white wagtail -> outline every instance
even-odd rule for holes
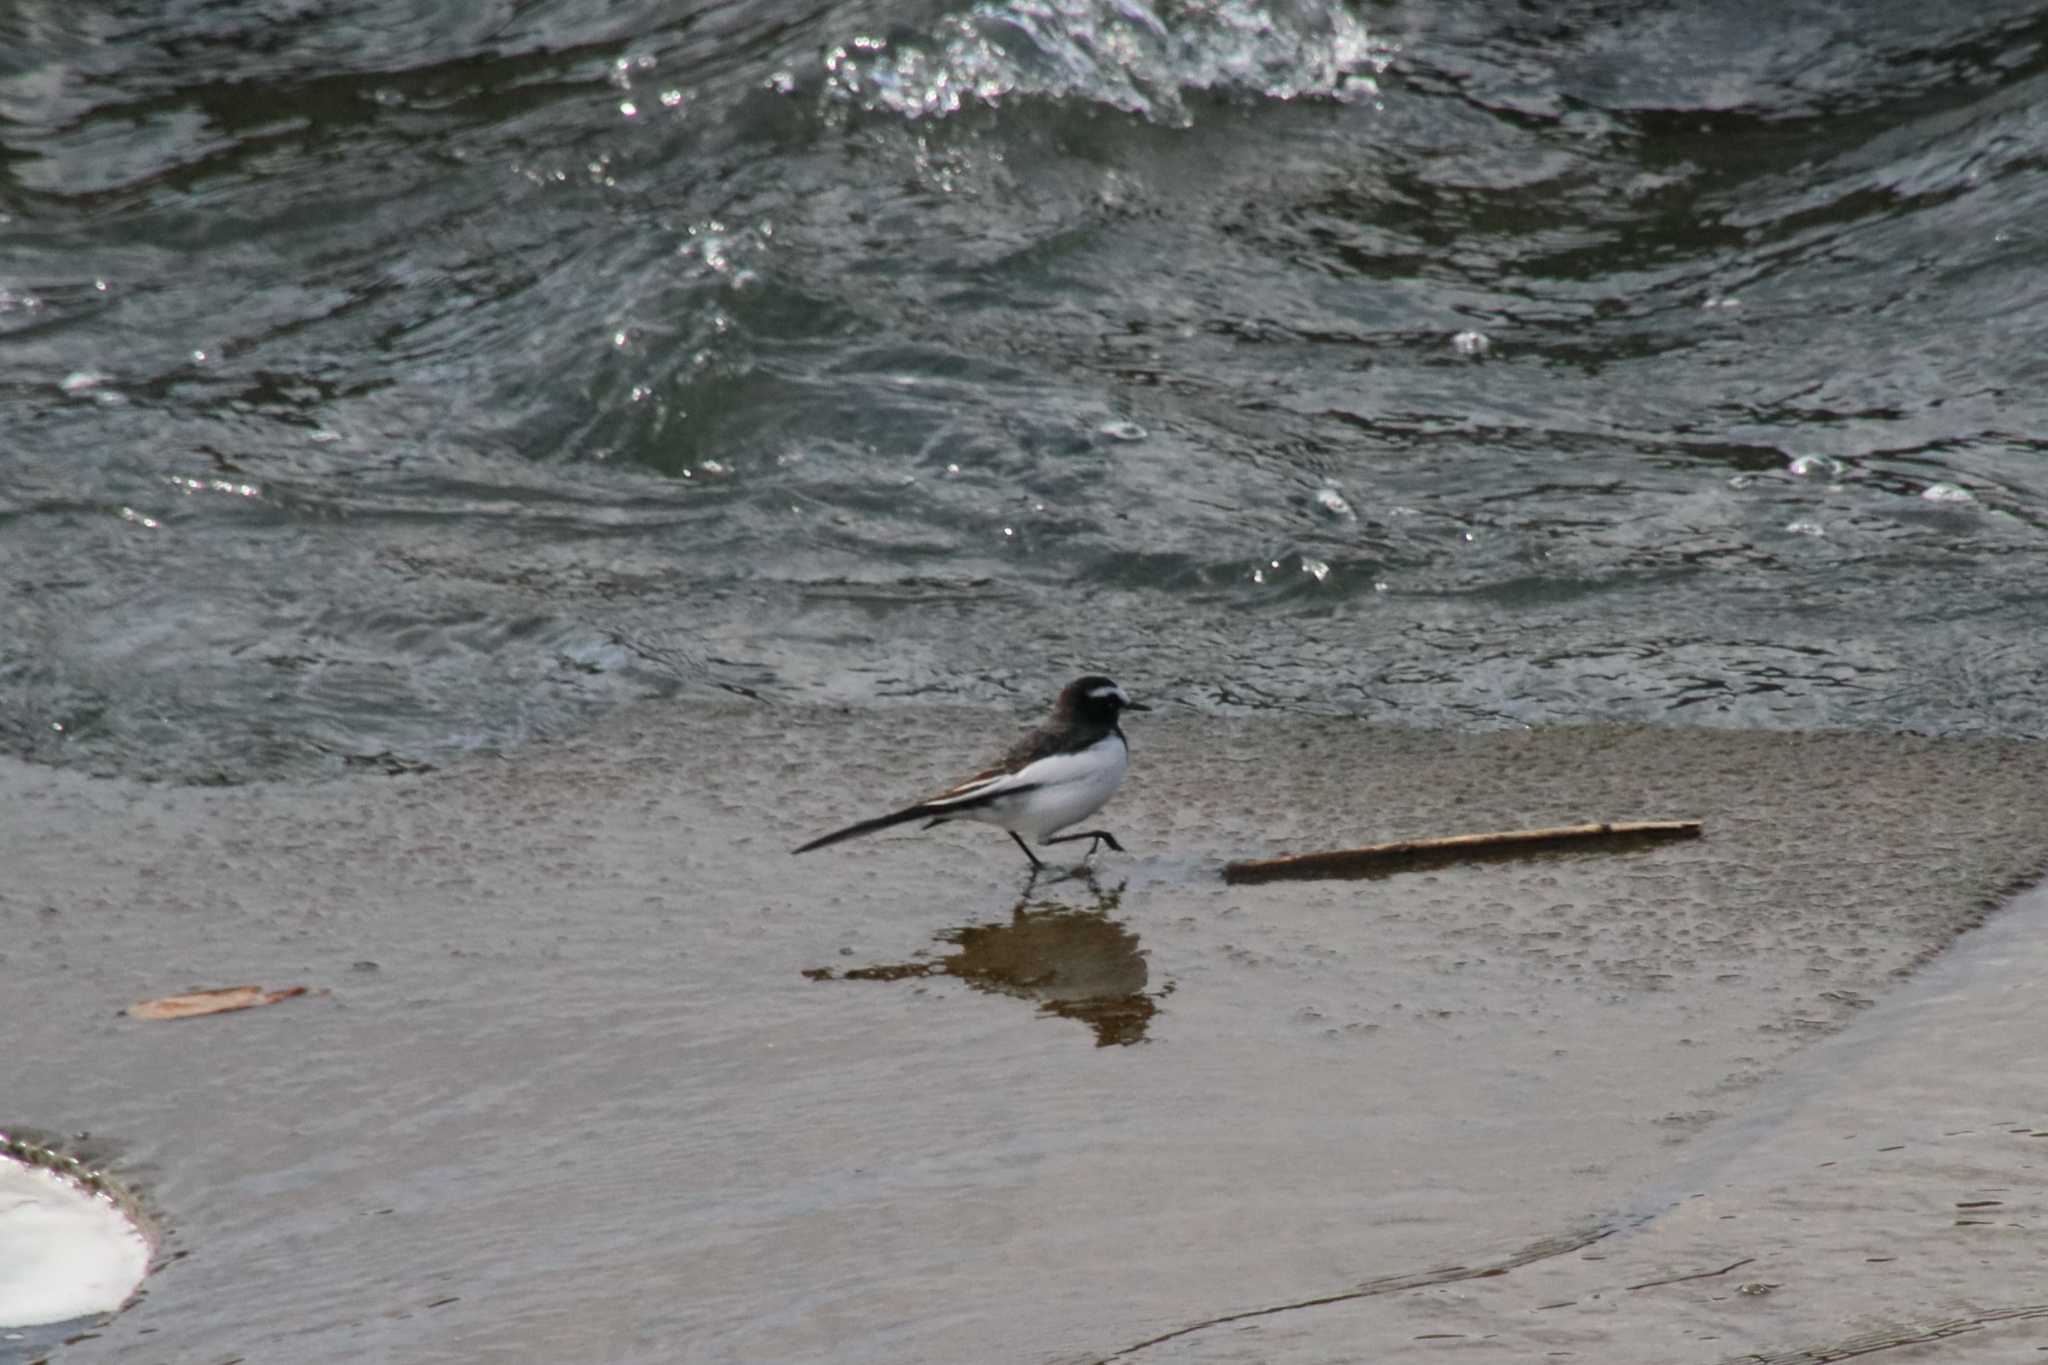
[[[1109,677],[1089,674],[1068,685],[1061,693],[1048,721],[1022,738],[996,765],[938,794],[903,809],[849,826],[792,850],[798,854],[917,819],[929,819],[926,828],[954,820],[973,820],[1007,829],[1037,871],[1045,866],[1025,842],[1026,835],[1046,845],[1088,838],[1122,853],[1122,846],[1109,831],[1100,829],[1049,837],[1097,812],[1120,787],[1128,767],[1128,747],[1118,722],[1121,711],[1151,709],[1134,701]]]

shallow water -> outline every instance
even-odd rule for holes
[[[621,6],[582,0],[442,13],[388,0],[319,7],[235,3],[11,8],[0,20],[0,428],[0,737],[20,756],[198,780],[402,769],[573,730],[634,697],[1034,699],[1087,665],[1208,711],[1307,709],[1462,727],[1598,718],[2040,734],[2044,461],[2043,21],[2032,5],[1546,6],[1297,3]]]
[[[856,783],[947,772],[957,732],[1011,717],[942,707],[942,727],[902,728],[900,711],[750,705],[624,711],[583,738],[405,780],[199,788],[100,780],[0,760],[2,917],[26,929],[7,943],[11,1109],[54,1133],[91,1128],[164,1231],[144,1300],[62,1354],[64,1361],[301,1358],[877,1361],[1321,1360],[1439,1349],[1436,1332],[1493,1338],[1500,1359],[1721,1360],[1739,1345],[1770,1350],[2033,1302],[2039,1261],[2022,1226],[1983,1260],[1957,1254],[1954,1202],[1992,1197],[2031,1218],[2033,1139],[1962,1151],[1947,1130],[2040,1119],[2043,1099],[2013,1055],[2040,1035],[2035,957],[1942,986],[1971,1022],[1956,1036],[1929,1013],[1859,1043],[1875,1002],[2048,860],[2048,749],[2027,743],[1614,728],[1451,737],[1306,718],[1134,717],[1139,762],[1093,876],[1023,887],[1022,860],[996,830],[899,831],[793,859],[786,848],[845,817],[838,793],[780,785],[788,770],[840,764]],[[1620,813],[1697,815],[1706,837],[1629,854],[1538,859],[1359,881],[1226,886],[1219,864],[1244,854]],[[1877,1212],[1897,1261],[1880,1280],[1808,1277],[1767,1311],[1685,1296],[1616,1302],[1615,1288],[1751,1257],[1866,1244]],[[1897,1164],[1777,1224],[1789,1176],[1839,1158],[1796,1130],[1823,1097],[1833,1131],[1886,1136],[1848,1155]],[[315,990],[263,1010],[155,1025],[116,1011],[167,991],[244,982]],[[1695,1225],[1704,1191],[1753,1222]],[[1850,1051],[1807,1062],[1839,1030]]]

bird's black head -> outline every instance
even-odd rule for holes
[[[1060,712],[1078,724],[1115,727],[1123,710],[1149,710],[1145,705],[1132,701],[1120,686],[1105,675],[1086,675],[1069,684],[1061,694],[1058,706]]]

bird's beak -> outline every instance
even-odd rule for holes
[[[1124,704],[1124,709],[1138,711],[1148,711],[1152,709],[1149,705],[1134,701],[1129,701]]]

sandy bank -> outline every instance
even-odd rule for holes
[[[967,766],[1017,718],[962,711],[734,708],[639,710],[582,739],[416,778],[238,789],[159,789],[0,764],[0,920],[13,1060],[1,1120],[110,1141],[184,1256],[150,1279],[147,1298],[62,1360],[1084,1361],[1114,1357],[1147,1360],[1557,1359],[1710,1361],[2017,1309],[2043,1299],[2024,1225],[2039,1214],[2048,1101],[2011,1048],[2042,1036],[2048,1009],[2011,982],[2029,940],[1991,929],[1901,987],[2048,857],[2048,749],[2015,743],[1614,729],[1451,737],[1324,721],[1222,722],[1189,714],[1135,720],[1133,781],[1108,813],[1132,853],[1019,901],[1021,857],[999,833],[975,828],[889,835],[791,859],[788,846]],[[1708,820],[1700,843],[1353,882],[1224,888],[1214,870],[1228,856],[1515,825],[1680,815]],[[318,986],[327,994],[212,1020],[145,1025],[116,1011],[152,994],[240,982]],[[1939,1347],[1943,1361],[2035,1333],[2040,1324],[2015,1315]],[[1230,1315],[1341,1294],[1378,1279],[1388,1292],[1202,1326]],[[973,952],[999,971],[916,974],[926,963]],[[1722,1277],[1627,1289],[1751,1257]],[[1516,1263],[1481,1280],[1415,1273]],[[1088,1000],[1121,1002],[1107,1028]]]

